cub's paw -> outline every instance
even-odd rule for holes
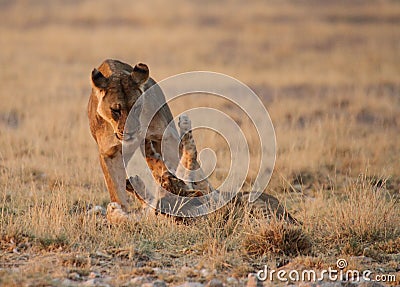
[[[178,125],[180,129],[180,133],[182,137],[185,133],[186,133],[191,130],[191,121],[187,115],[186,114],[182,114],[181,116],[180,114]]]

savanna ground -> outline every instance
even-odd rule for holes
[[[272,268],[302,269],[307,268],[318,270],[335,266],[337,258],[346,258],[350,268],[369,269],[375,273],[397,274],[395,285],[400,285],[400,28],[400,3],[396,1],[311,1],[231,2],[193,1],[70,1],[4,1],[0,2],[0,191],[0,286],[35,286],[87,284],[136,285],[159,278],[172,287],[188,281],[205,283],[212,278],[218,278],[228,286],[240,286],[245,284],[248,273],[255,272],[267,264]],[[269,222],[234,209],[217,212],[190,225],[178,224],[166,218],[149,218],[132,225],[109,226],[101,216],[91,216],[81,211],[88,204],[107,206],[109,200],[98,161],[96,146],[89,133],[86,106],[90,92],[89,71],[107,58],[120,59],[132,64],[141,61],[149,65],[152,76],[157,80],[191,70],[209,70],[228,74],[249,85],[261,98],[269,112],[275,127],[278,145],[276,166],[266,192],[279,198],[293,215],[303,223],[299,228],[276,221]],[[215,146],[216,154],[222,154],[221,147]],[[215,108],[230,108],[216,103]]]

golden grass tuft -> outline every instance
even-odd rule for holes
[[[306,255],[310,254],[312,244],[310,239],[303,231],[301,227],[289,224],[284,221],[272,220],[270,221],[257,224],[257,228],[253,230],[253,232],[246,234],[243,243],[243,247],[248,254],[252,256],[270,255],[280,255],[291,256]]]
[[[304,226],[308,233],[313,236],[319,247],[334,250],[339,253],[343,253],[351,255],[362,255],[364,248],[380,242],[394,242],[400,235],[400,228],[396,219],[400,217],[400,208],[397,200],[386,190],[378,186],[364,175],[360,175],[357,179],[351,180],[344,186],[340,193],[333,191],[329,193],[321,191],[313,202],[306,201],[303,208],[304,216]]]

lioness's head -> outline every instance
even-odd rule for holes
[[[130,141],[133,137],[133,133],[127,132],[124,133],[125,124],[129,113],[136,101],[141,95],[143,93],[144,83],[149,79],[149,70],[147,65],[139,63],[134,67],[133,72],[122,71],[113,74],[107,78],[98,70],[94,69],[91,76],[93,92],[95,93],[98,99],[97,113],[112,126],[114,133],[118,140]]]

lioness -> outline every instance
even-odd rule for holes
[[[134,67],[120,61],[107,59],[98,68],[93,69],[91,76],[92,90],[89,100],[88,107],[88,114],[91,133],[98,145],[100,161],[108,191],[112,202],[116,202],[121,205],[124,210],[128,209],[126,190],[126,174],[123,163],[122,152],[122,142],[135,141],[135,131],[124,131],[125,125],[128,115],[135,103],[142,94],[145,91],[157,83],[153,79],[149,77],[149,70],[147,65],[139,63]],[[165,104],[160,109],[154,117],[149,126],[145,138],[145,149],[153,151],[162,156],[161,145],[161,139],[166,128],[169,124],[172,131],[169,135],[171,141],[175,142],[175,146],[179,146],[179,135],[173,122],[173,118],[169,107]],[[165,103],[164,96],[161,91],[154,93],[154,101],[160,103]],[[151,161],[147,162],[152,170]],[[140,109],[146,109],[146,107],[137,107]]]
[[[122,142],[138,147],[142,145],[144,156],[156,182],[166,190],[177,195],[192,197],[197,197],[210,192],[214,190],[208,181],[202,175],[201,168],[197,160],[197,151],[191,130],[191,121],[186,115],[181,115],[179,122],[180,131],[179,135],[173,122],[173,116],[160,89],[150,95],[149,100],[146,104],[136,105],[135,104],[142,94],[157,83],[149,75],[149,70],[146,65],[140,63],[133,67],[125,63],[115,60],[105,60],[98,68],[93,69],[91,76],[92,90],[88,105],[88,114],[91,133],[98,145],[100,161],[108,191],[112,202],[107,208],[107,212],[110,222],[121,222],[129,218],[125,212],[129,210],[126,190],[133,192],[133,187],[127,183],[122,154]],[[290,222],[295,221],[279,203],[276,199],[264,193],[259,200],[268,213],[274,213]],[[137,143],[137,135],[141,126],[139,115],[144,112],[153,113],[150,107],[154,103],[160,108],[149,123],[143,142]],[[177,169],[178,177],[168,169],[164,161],[161,147],[163,141],[167,141],[165,153],[177,153],[177,163],[172,163]],[[127,118],[134,105],[133,116],[138,121],[130,124],[128,130],[125,130]],[[142,190],[146,189],[138,177],[136,186]],[[239,194],[238,201],[242,202],[243,195]],[[170,132],[164,133],[168,126]],[[167,197],[164,205],[169,203]],[[174,156],[168,158],[174,161]]]

